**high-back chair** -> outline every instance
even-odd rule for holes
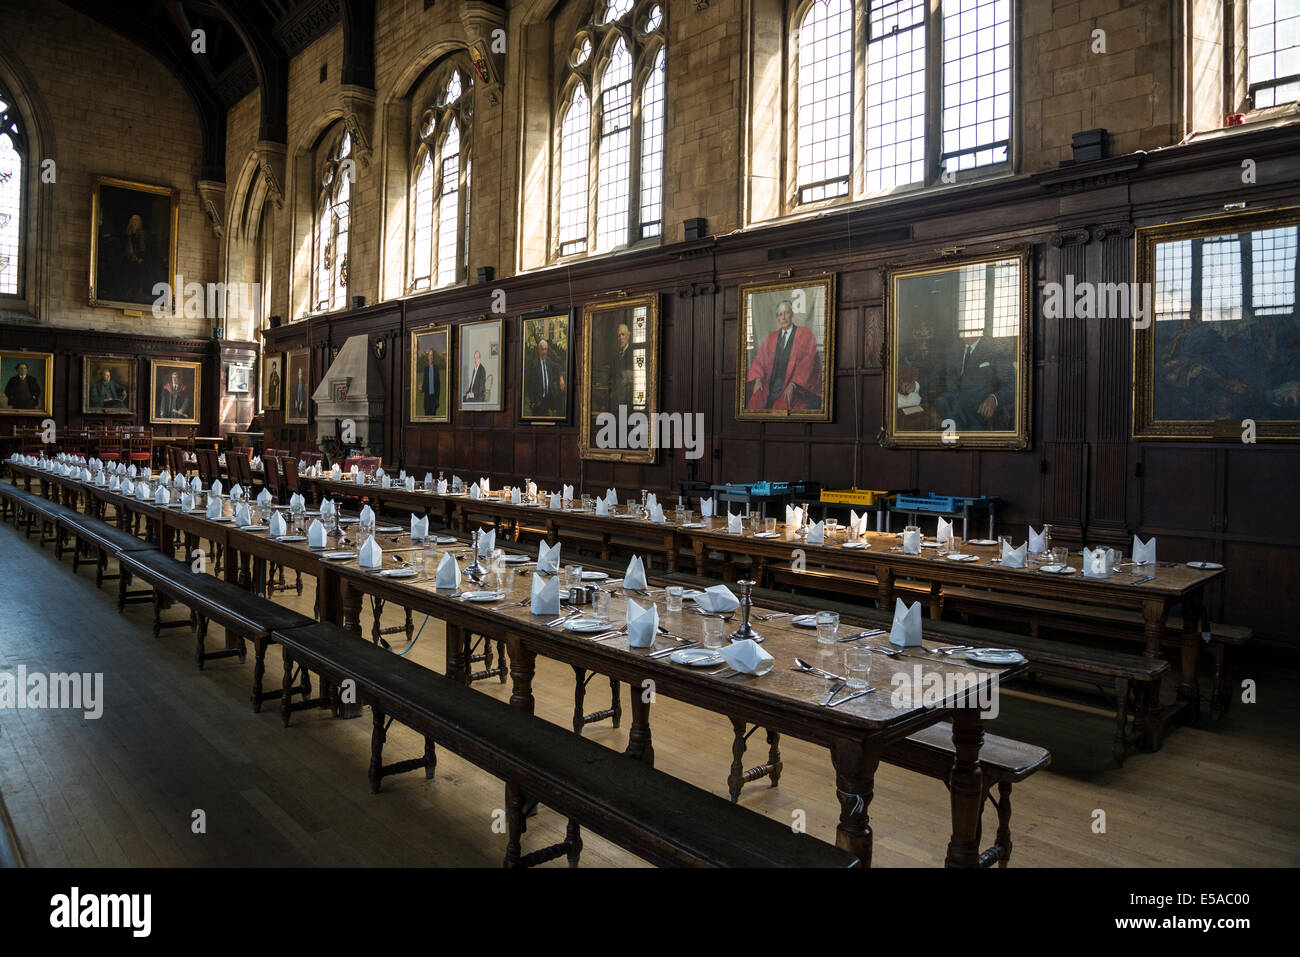
[[[280,456],[272,454],[263,454],[262,461],[264,470],[263,477],[263,485],[270,493],[278,499],[280,464]]]
[[[287,492],[291,495],[295,493],[301,493],[302,489],[298,472],[298,461],[292,456],[287,456],[279,460]]]
[[[237,483],[247,490],[251,490],[253,481],[250,460],[247,449],[231,449],[226,452],[227,473],[232,483]]]
[[[139,467],[152,468],[152,438],[150,434],[142,432],[130,435],[126,443],[129,453],[130,463]]]
[[[212,483],[220,478],[220,465],[217,453],[210,449],[196,449],[196,456],[199,476],[205,487],[211,487]]]

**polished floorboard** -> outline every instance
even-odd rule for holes
[[[103,673],[104,705],[98,721],[69,710],[0,710],[0,793],[29,866],[500,866],[506,840],[499,827],[504,787],[495,779],[440,748],[435,779],[416,773],[385,779],[381,794],[369,795],[366,777],[371,723],[367,717],[342,721],[319,711],[299,712],[284,730],[274,701],[255,715],[248,704],[253,660],[223,659],[196,670],[189,628],[165,630],[154,640],[148,603],[116,611],[116,582],[96,591],[92,568],[78,571],[5,523],[0,528],[0,670]],[[1300,749],[1295,748],[1300,672],[1293,664],[1244,658],[1237,675],[1256,680],[1259,704],[1236,703],[1226,720],[1176,730],[1159,753],[1132,755],[1121,770],[1109,766],[1111,720],[1097,713],[1007,693],[990,731],[1049,747],[1054,765],[1014,789],[1012,866],[1290,866],[1300,863]],[[941,865],[951,822],[943,784],[882,764],[871,809],[877,867]],[[731,744],[731,723],[720,716],[660,697],[652,711],[656,767],[725,796]],[[829,758],[823,750],[788,738],[781,742],[785,767],[779,788],[753,783],[742,794],[743,805],[780,820],[803,819],[809,832],[832,841],[838,813]],[[535,686],[538,716],[569,727],[574,679],[570,667],[540,658]],[[443,670],[443,627],[429,619],[409,656],[432,670]],[[641,866],[643,862],[600,839],[587,834],[583,866]],[[525,850],[563,838],[563,818],[544,807],[529,823]],[[384,755],[390,761],[420,754],[418,736],[394,723]],[[616,749],[626,745],[626,686],[623,729],[589,725],[586,736]],[[302,594],[276,598],[311,614],[315,582],[304,576]],[[606,707],[609,683],[599,676],[588,687],[587,710]],[[268,654],[267,687],[279,687],[279,653]],[[476,682],[478,691],[508,700],[508,684]],[[751,738],[750,767],[765,758],[761,731]],[[384,624],[400,623],[400,609],[388,608]],[[222,631],[214,627],[209,647],[219,647]],[[986,808],[987,846],[995,819]]]

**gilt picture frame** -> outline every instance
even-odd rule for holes
[[[835,274],[804,278],[744,284],[739,287],[740,312],[737,338],[736,419],[829,422],[833,416],[835,329]]]
[[[583,308],[579,436],[580,456],[587,460],[650,464],[655,462],[659,444],[657,422],[660,398],[660,316],[658,295],[647,295],[590,303]],[[637,422],[644,415],[647,427],[637,432]]]

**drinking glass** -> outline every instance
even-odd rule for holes
[[[719,649],[723,646],[724,622],[720,619],[711,617],[703,619],[702,645],[706,648],[713,649]]]
[[[567,587],[572,588],[580,588],[582,585],[582,578],[583,570],[582,566],[571,564],[567,566]]]
[[[1062,546],[1060,547],[1055,547],[1050,550],[1051,562],[1055,565],[1063,565],[1067,564],[1068,558],[1068,549]]]
[[[839,526],[839,523],[837,519],[827,518],[825,524],[826,537],[829,539],[835,537]]]
[[[871,665],[872,661],[872,649],[868,646],[850,644],[844,651],[844,672],[847,688],[855,690],[861,690],[869,687]]]
[[[493,575],[495,583],[495,589],[499,597],[508,598],[512,596],[515,576],[512,569],[508,565],[501,563],[496,568]]]
[[[764,520],[764,531],[769,534],[774,534],[776,530],[776,519],[773,517],[769,517]]]
[[[836,642],[839,624],[839,613],[820,611],[816,613],[816,623],[818,634],[818,644],[832,644]]]
[[[634,499],[629,499],[626,503],[626,513],[629,515],[635,515],[639,514],[640,508],[639,503]]]
[[[963,543],[963,539],[958,536],[954,535],[949,539],[949,545],[950,553],[955,554],[961,554]]]
[[[683,604],[683,586],[668,586],[665,591],[666,610],[669,612],[681,612]]]
[[[1011,536],[1007,535],[999,535],[997,539],[998,544],[997,549],[997,557],[1000,558],[1004,549],[1009,549],[1013,547],[1011,541]]]
[[[423,571],[426,576],[433,577],[437,574],[438,556],[436,547],[427,547],[421,551],[421,556]]]
[[[592,497],[588,494],[582,494],[580,501],[581,508],[584,512],[590,510],[592,506]]]
[[[594,617],[602,621],[608,621],[610,617],[612,598],[609,592],[602,589],[597,589],[593,596],[592,603],[593,613]]]

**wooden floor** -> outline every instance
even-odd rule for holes
[[[442,750],[432,782],[417,774],[388,779],[380,796],[369,795],[366,778],[371,722],[304,712],[285,730],[273,702],[258,716],[247,704],[252,665],[227,658],[196,670],[188,627],[150,635],[148,604],[115,611],[115,582],[98,593],[88,567],[74,576],[70,566],[5,524],[0,534],[0,670],[103,672],[105,712],[95,721],[71,711],[0,710],[0,793],[29,866],[268,865],[387,865],[500,866],[506,838],[492,827],[504,795],[501,783]],[[1120,771],[1109,767],[1110,720],[1095,714],[1005,694],[992,731],[1049,747],[1054,765],[1014,791],[1014,866],[1294,865],[1300,862],[1300,760],[1294,740],[1300,693],[1296,668],[1273,663],[1255,674],[1260,704],[1235,706],[1227,721],[1177,730],[1160,753],[1134,755]],[[939,866],[951,823],[945,789],[935,781],[882,765],[872,806],[876,866]],[[730,723],[719,717],[661,697],[652,712],[657,767],[723,795],[730,756]],[[821,749],[786,739],[780,788],[751,784],[740,800],[749,807],[786,822],[802,811],[809,831],[831,840],[838,815],[829,758]],[[568,727],[573,687],[572,669],[539,659],[536,686],[538,715]],[[424,665],[442,671],[442,628],[430,619],[409,656]],[[591,836],[583,853],[583,866],[640,866],[643,862]],[[529,825],[525,848],[562,839],[563,820],[544,808]],[[385,757],[392,761],[420,753],[417,737],[394,724]],[[587,728],[588,737],[621,750],[627,734],[605,724]],[[608,684],[598,677],[588,690],[588,709],[605,707]],[[304,594],[286,601],[310,614],[315,582],[304,578]],[[279,684],[279,653],[268,656],[268,687]],[[481,692],[508,699],[507,685],[478,683]],[[194,834],[191,823],[201,809],[207,833]],[[1094,833],[1096,811],[1105,811],[1105,833]],[[749,756],[759,759],[761,731]]]

